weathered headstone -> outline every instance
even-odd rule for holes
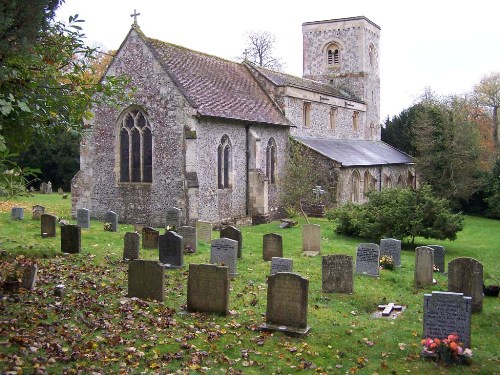
[[[14,220],[23,220],[24,218],[24,209],[21,207],[13,207],[11,210],[11,219]]]
[[[184,240],[183,244],[184,248],[183,250],[188,253],[195,253],[197,249],[197,232],[195,227],[191,226],[181,226],[177,231],[180,236],[182,236],[183,240]]]
[[[21,287],[30,290],[34,288],[36,283],[37,279],[38,266],[35,264],[31,264],[25,268],[23,273],[23,277],[21,283]]]
[[[443,246],[437,245],[427,245],[427,247],[432,248],[434,251],[434,264],[439,270],[439,272],[443,273],[447,272],[445,270],[445,249]]]
[[[104,222],[110,224],[110,228],[109,231],[113,232],[117,232],[118,230],[118,217],[116,213],[112,211],[107,211],[105,214],[104,218]]]
[[[160,263],[166,268],[180,268],[184,267],[183,258],[183,248],[184,250],[183,242],[183,238],[175,232],[171,231],[167,231],[164,235],[159,235],[158,239],[159,257]]]
[[[304,335],[308,333],[310,328],[307,324],[308,294],[308,289],[309,281],[299,275],[294,273],[280,272],[268,277],[267,305],[266,314],[266,322],[260,326],[260,329],[270,331],[278,331],[293,335]]]
[[[234,240],[227,238],[213,239],[211,243],[211,248],[210,263],[213,264],[227,266],[229,270],[229,275],[233,276],[237,275],[237,260],[238,242]]]
[[[82,208],[77,210],[77,225],[81,227],[82,228],[88,229],[90,226],[90,212],[87,208]]]
[[[327,293],[331,292],[344,293],[353,293],[354,289],[354,274],[353,257],[346,255],[337,254],[333,255],[322,256],[322,291]]]
[[[181,224],[181,209],[174,207],[167,207],[166,212],[166,228],[169,230],[173,230],[177,231],[180,228]]]
[[[58,188],[58,193],[59,195],[63,195],[64,193],[63,189],[62,188]]]
[[[36,205],[32,207],[32,220],[40,220],[41,216],[41,215],[45,213],[45,209],[43,206],[39,205]]]
[[[52,183],[49,181],[46,186],[46,194],[51,194],[53,193],[52,188]]]
[[[379,276],[380,258],[380,249],[379,245],[372,243],[362,243],[358,245],[356,255],[356,274],[360,274],[372,276]]]
[[[273,275],[279,272],[293,272],[293,259],[287,258],[278,257],[274,257],[271,259],[271,263],[270,274]]]
[[[321,226],[316,224],[304,224],[302,234],[303,253],[308,256],[316,256],[320,254],[321,250]]]
[[[56,237],[56,226],[57,220],[56,216],[48,214],[42,214],[41,217],[41,236],[44,237]]]
[[[47,184],[46,182],[42,182],[40,185],[40,193],[43,194],[47,194]]]
[[[74,225],[65,225],[61,227],[61,251],[64,253],[79,253],[81,250],[81,227]]]
[[[472,302],[471,297],[465,296],[461,293],[443,292],[433,291],[432,294],[424,294],[423,329],[423,338],[434,338],[445,339],[452,333],[456,333],[459,337],[459,341],[463,342],[465,348],[471,348],[471,324]]]
[[[206,243],[211,243],[212,237],[212,223],[205,221],[198,220],[197,222],[196,220],[197,239]]]
[[[189,271],[187,293],[187,307],[188,311],[197,312],[202,312],[217,313],[225,315],[229,314],[229,272],[228,267],[208,264],[189,264]]]
[[[274,257],[283,257],[283,253],[282,236],[274,233],[273,233],[263,235],[263,259],[266,261],[270,261]]]
[[[461,257],[462,258],[457,258],[448,263],[448,292],[454,292],[463,293],[464,295],[472,298],[472,312],[481,312],[483,303],[483,267],[482,263],[473,258]]]
[[[145,249],[158,249],[158,243],[159,231],[155,230],[154,228],[148,227],[143,227],[142,230],[142,247]]]
[[[123,259],[134,260],[139,258],[140,242],[140,238],[139,233],[135,232],[126,232],[124,238],[124,246]]]
[[[133,260],[129,263],[128,276],[128,297],[136,297],[142,299],[151,299],[163,302],[165,298],[165,274],[163,266],[158,261],[148,260]]]
[[[433,270],[434,258],[433,249],[425,246],[416,247],[415,254],[415,284],[416,286],[433,285]]]
[[[238,258],[242,258],[242,234],[240,230],[233,226],[227,226],[220,230],[220,238],[226,238],[237,241],[238,245],[237,250],[237,256]]]
[[[380,239],[380,253],[381,257],[384,256],[389,256],[393,259],[395,267],[401,267],[401,241],[397,239],[388,238],[386,239]]]

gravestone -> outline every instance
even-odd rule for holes
[[[212,223],[205,221],[198,220],[196,223],[197,239],[206,243],[211,243],[212,237]]]
[[[46,237],[56,237],[56,226],[57,220],[56,216],[48,214],[42,214],[41,217],[41,236],[45,238]]]
[[[46,186],[46,194],[51,194],[53,193],[52,188],[52,183],[49,181]]]
[[[40,220],[41,216],[41,215],[45,213],[45,209],[43,206],[39,205],[36,205],[32,207],[32,220]]]
[[[423,338],[432,338],[445,339],[452,333],[456,333],[459,337],[459,341],[463,342],[465,348],[471,348],[471,324],[472,302],[471,297],[465,296],[461,293],[445,292],[433,291],[432,294],[424,294],[423,329]]]
[[[283,257],[283,253],[282,236],[274,233],[273,233],[263,235],[263,259],[266,261],[270,261],[274,257]]]
[[[448,291],[451,292],[463,293],[464,295],[472,298],[472,311],[473,313],[482,311],[483,299],[483,267],[482,263],[473,258],[461,257],[462,258],[457,258],[448,263]]]
[[[175,232],[171,231],[167,231],[164,235],[159,235],[158,240],[159,256],[159,260],[162,265],[166,268],[172,269],[175,268],[180,268],[184,267],[183,258],[183,248],[184,250],[183,242],[183,238]]]
[[[139,258],[140,242],[140,238],[139,233],[135,232],[126,232],[124,238],[124,246],[123,259],[134,260]]]
[[[167,207],[166,212],[166,222],[165,226],[168,230],[172,230],[176,231],[180,228],[181,224],[180,221],[181,213],[181,209],[174,207]]]
[[[302,247],[304,255],[309,256],[316,256],[320,254],[321,248],[321,226],[316,224],[304,224],[302,234]]]
[[[434,264],[439,270],[439,272],[443,273],[447,272],[445,270],[445,249],[443,246],[437,245],[427,245],[427,247],[432,248],[434,251]]]
[[[358,245],[356,253],[356,274],[360,274],[372,276],[379,276],[380,250],[379,245],[372,243],[362,243]]]
[[[63,189],[62,188],[58,188],[58,193],[59,195],[63,195],[64,193]]]
[[[81,250],[81,227],[74,225],[65,225],[61,227],[61,251],[64,253],[79,253]]]
[[[433,285],[433,268],[434,260],[433,249],[425,246],[421,246],[416,248],[415,263],[415,274],[414,272],[415,285],[418,286]]]
[[[158,249],[158,243],[159,231],[155,230],[154,228],[148,227],[143,227],[142,230],[142,247],[145,249]]]
[[[309,332],[310,328],[307,324],[308,294],[308,289],[309,281],[299,275],[294,273],[280,272],[268,277],[267,303],[266,316],[266,322],[260,326],[260,330],[273,331],[279,331],[287,334],[300,336],[305,335]]]
[[[229,270],[229,274],[231,277],[237,275],[237,260],[238,242],[234,240],[227,238],[213,239],[211,243],[211,248],[210,263],[213,264],[227,266]]]
[[[187,311],[198,312],[218,313],[226,316],[229,312],[229,288],[230,288],[228,267],[208,264],[189,264],[189,271],[187,293]]]
[[[335,255],[322,256],[322,291],[328,293],[332,292],[343,293],[353,293],[354,279],[354,275],[353,256],[337,254]]]
[[[107,211],[105,214],[104,218],[104,222],[107,223],[111,224],[110,225],[109,231],[113,232],[117,232],[118,230],[118,217],[116,213],[112,211]]]
[[[151,299],[163,302],[165,298],[165,274],[163,266],[158,261],[148,260],[136,260],[131,261],[129,264],[128,273],[128,297],[136,297],[142,299]]]
[[[233,226],[227,226],[220,230],[220,238],[226,238],[237,241],[238,246],[237,247],[237,256],[238,258],[242,258],[242,234],[240,230]]]
[[[405,308],[401,305],[397,305],[391,302],[386,305],[379,305],[377,309],[382,310],[381,315],[385,317],[388,317],[393,313],[393,316],[397,316],[395,315],[397,314],[392,312],[395,311],[401,311]]]
[[[140,233],[142,233],[142,229],[146,226],[143,224],[138,223],[134,224],[134,231]]]
[[[271,262],[270,275],[273,275],[279,272],[293,272],[293,259],[278,257],[272,257]]]
[[[81,227],[81,228],[88,229],[90,226],[90,212],[87,208],[82,208],[77,210],[77,225]]]
[[[389,238],[385,239],[380,239],[380,256],[390,256],[394,261],[395,267],[401,267],[401,241],[396,239]]]
[[[196,228],[192,226],[180,226],[182,227],[178,228],[178,233],[183,239],[184,240],[183,245],[184,246],[183,250],[188,253],[195,253],[197,249],[197,235]]]
[[[37,279],[38,266],[35,264],[31,264],[24,269],[23,275],[21,283],[21,287],[30,290],[34,288],[36,283]]]
[[[47,184],[46,182],[42,182],[40,185],[40,193],[43,194],[47,194]]]
[[[13,207],[11,210],[11,219],[14,220],[23,220],[24,218],[24,209],[21,207]]]

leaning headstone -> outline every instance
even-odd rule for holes
[[[107,211],[105,214],[104,218],[104,222],[110,224],[109,229],[109,231],[113,232],[117,232],[118,230],[118,217],[116,213],[112,211]]]
[[[448,291],[461,293],[472,298],[472,312],[481,312],[483,303],[483,267],[482,263],[473,258],[463,257],[461,258],[457,258],[448,263]]]
[[[421,246],[416,248],[415,263],[415,271],[414,278],[416,286],[433,285],[433,270],[434,258],[433,249],[425,246]]]
[[[40,185],[40,193],[43,194],[47,194],[47,184],[46,182],[42,182]]]
[[[384,256],[389,256],[393,259],[395,267],[401,267],[401,240],[389,238],[380,240],[380,253],[381,257]]]
[[[52,188],[52,183],[49,181],[46,186],[46,194],[51,194],[53,193]]]
[[[167,231],[164,235],[159,235],[158,239],[159,257],[160,263],[166,268],[180,268],[184,267],[183,258],[183,248],[184,250],[183,242],[183,238],[175,232],[171,231]]]
[[[140,242],[140,238],[139,233],[135,232],[126,232],[124,238],[124,244],[123,259],[134,260],[139,258]]]
[[[145,249],[158,249],[158,243],[159,231],[155,230],[154,228],[148,227],[143,227],[142,230],[142,247]]]
[[[423,338],[432,338],[445,339],[452,333],[456,333],[459,337],[459,341],[463,342],[465,348],[471,348],[471,325],[472,301],[471,297],[465,296],[461,293],[443,292],[433,291],[432,294],[424,294],[423,329]]]
[[[81,227],[74,225],[65,225],[61,227],[61,251],[64,253],[79,253],[81,250]]]
[[[240,230],[233,226],[227,226],[220,230],[220,238],[226,238],[237,241],[238,245],[237,250],[237,256],[238,258],[242,258],[242,234]]]
[[[56,216],[48,214],[42,214],[41,217],[41,236],[45,238],[46,237],[55,237],[56,235],[56,226],[57,220]]]
[[[283,257],[283,253],[282,236],[274,233],[273,233],[263,235],[263,259],[266,261],[270,261],[274,257]]]
[[[183,250],[188,253],[195,253],[197,249],[197,235],[196,228],[192,226],[181,226],[177,231],[180,236],[182,236],[183,240],[184,240],[183,244],[184,248]]]
[[[189,271],[187,293],[187,307],[188,311],[197,312],[201,312],[216,313],[226,315],[229,313],[229,288],[230,288],[228,267],[208,264],[189,264]]]
[[[82,208],[77,210],[77,225],[81,227],[82,228],[88,229],[90,226],[90,212],[87,208]]]
[[[268,277],[267,305],[266,314],[266,322],[260,326],[260,330],[273,331],[279,331],[287,334],[300,336],[305,335],[309,332],[310,328],[307,324],[308,294],[308,289],[309,281],[297,274],[293,273],[280,272]]]
[[[354,276],[353,257],[346,255],[337,254],[333,255],[322,256],[322,291],[328,293],[332,292],[343,293],[353,293],[354,289]]]
[[[196,220],[197,239],[206,243],[211,243],[212,237],[212,223],[205,221],[198,220],[197,222]]]
[[[304,255],[311,256],[316,256],[320,254],[321,248],[321,226],[316,224],[304,224],[302,234],[302,241],[303,247],[302,245]]]
[[[288,258],[276,257],[272,257],[271,262],[270,275],[273,275],[279,272],[293,272],[293,259]]]
[[[24,218],[24,209],[21,207],[13,207],[11,210],[11,219],[14,220],[23,220]]]
[[[181,213],[181,209],[174,207],[167,207],[166,212],[166,226],[167,230],[172,230],[177,231],[180,227],[181,225],[180,221]]]
[[[360,274],[372,276],[379,276],[380,258],[380,249],[379,245],[372,243],[362,243],[358,245],[356,253],[356,264],[355,266],[356,274]]]
[[[129,263],[128,274],[128,297],[136,297],[142,299],[151,299],[163,302],[165,298],[165,274],[164,269],[158,261],[148,260],[134,260]]]
[[[229,270],[229,275],[233,276],[237,275],[237,260],[238,242],[234,240],[227,238],[213,239],[211,243],[211,248],[210,263],[213,264],[227,266]]]
[[[427,245],[427,247],[432,248],[434,251],[434,265],[438,268],[439,272],[443,273],[447,272],[445,270],[445,249],[443,246],[437,245]]]
[[[24,269],[23,275],[21,283],[21,287],[30,290],[34,288],[36,283],[37,279],[38,266],[35,264],[31,264]]]
[[[32,207],[32,220],[40,220],[41,216],[41,215],[45,213],[45,209],[43,206],[39,205],[36,205]]]

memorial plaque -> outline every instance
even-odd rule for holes
[[[415,263],[415,285],[418,286],[433,285],[433,268],[434,260],[433,249],[425,246],[421,246],[416,248]]]
[[[116,213],[112,211],[107,211],[105,214],[104,218],[104,222],[110,224],[110,228],[109,231],[113,232],[117,232],[118,230],[118,217]]]
[[[218,313],[226,316],[229,312],[229,288],[230,288],[228,267],[224,266],[219,266],[208,264],[189,264],[189,271],[187,293],[187,311],[198,312]]]
[[[178,230],[178,234],[183,237],[184,243],[183,241],[184,251],[187,253],[195,253],[197,249],[197,232],[195,227],[191,226],[181,226]]]
[[[128,297],[136,297],[142,299],[151,299],[163,302],[165,298],[165,274],[163,266],[158,261],[146,260],[133,260],[129,263],[128,276]]]
[[[390,256],[394,261],[395,267],[401,267],[401,241],[396,239],[389,238],[385,239],[380,239],[380,253],[381,257],[384,256]]]
[[[212,237],[212,223],[205,221],[198,220],[196,223],[197,237],[198,240],[207,243],[211,243]]]
[[[380,258],[380,249],[379,245],[371,243],[363,243],[358,245],[356,255],[356,274],[360,274],[372,276],[379,276]]]
[[[303,224],[302,238],[303,236],[302,245],[303,251],[305,255],[312,256],[316,256],[320,254],[321,250],[321,226],[316,224]]]
[[[77,209],[77,225],[81,227],[82,228],[88,229],[90,226],[90,212],[87,208]]]
[[[168,230],[172,230],[176,231],[180,228],[181,224],[181,209],[174,207],[167,207],[166,212],[166,227]]]
[[[211,250],[210,263],[213,264],[227,266],[229,270],[229,275],[233,276],[237,275],[237,260],[238,242],[234,240],[226,238],[221,238],[212,240],[211,245]]]
[[[32,207],[32,220],[39,220],[41,219],[41,215],[45,213],[45,209],[43,206],[39,205],[36,205]]]
[[[443,273],[447,272],[445,270],[445,249],[443,246],[437,245],[427,245],[427,247],[432,248],[434,251],[434,264],[439,270],[439,272]]]
[[[184,267],[183,258],[183,251],[184,247],[183,242],[183,238],[175,232],[171,231],[167,231],[165,235],[160,235],[158,239],[159,241],[159,259],[161,264],[166,268],[180,268]]]
[[[79,253],[81,250],[81,227],[77,225],[65,225],[61,227],[61,251],[64,253]]]
[[[57,220],[56,216],[48,214],[42,214],[41,217],[41,236],[45,238],[46,237],[56,237],[56,226]]]
[[[237,250],[237,256],[238,258],[242,258],[242,235],[240,230],[233,226],[228,226],[220,230],[220,238],[226,238],[231,239],[237,241],[238,245]]]
[[[282,239],[281,235],[273,233],[263,235],[263,259],[266,261],[270,261],[274,257],[283,257],[283,250]]]
[[[354,276],[353,257],[346,255],[329,255],[322,257],[322,291],[327,293],[331,292],[344,293],[353,293]]]
[[[293,272],[293,259],[278,257],[273,257],[271,260],[271,265],[270,274],[273,275],[279,272]]]
[[[11,219],[14,220],[23,220],[24,218],[24,209],[21,207],[13,207],[11,210]]]
[[[143,227],[142,230],[142,247],[145,249],[158,249],[158,243],[159,231],[155,230],[154,228],[148,227]]]
[[[443,339],[447,338],[449,334],[456,333],[459,337],[459,341],[463,342],[465,348],[471,348],[471,325],[472,301],[471,297],[464,296],[463,293],[443,292],[433,291],[432,294],[424,294],[423,338],[436,338]]]
[[[139,233],[135,232],[126,232],[124,238],[124,246],[123,259],[134,260],[139,258],[140,242],[140,238]]]
[[[481,312],[483,303],[483,267],[482,263],[473,258],[462,257],[452,260],[448,265],[448,292],[454,292],[463,293],[464,295],[472,298],[472,313]]]

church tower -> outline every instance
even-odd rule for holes
[[[341,93],[343,88],[354,94],[368,105],[364,120],[364,139],[380,140],[380,94],[379,51],[380,27],[365,17],[361,16],[323,21],[307,22],[302,25],[303,39],[303,77],[331,84],[338,88]]]

